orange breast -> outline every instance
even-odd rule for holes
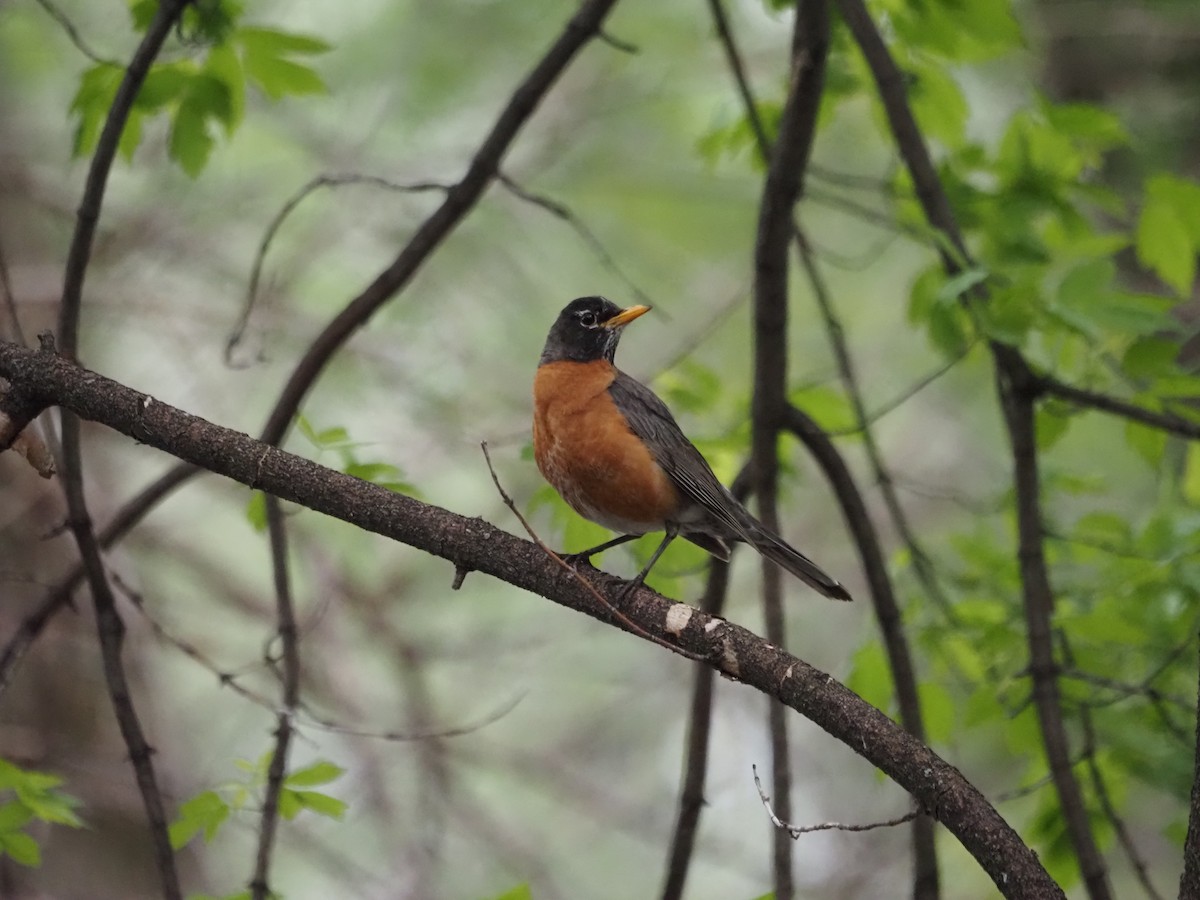
[[[585,363],[561,361],[539,366],[534,383],[535,414],[533,431],[535,458],[542,473],[568,504],[584,517],[620,533],[638,534],[661,529],[677,512],[681,501],[675,487],[642,443],[631,431],[607,390],[616,375],[611,364],[603,360]]]

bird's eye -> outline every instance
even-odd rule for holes
[[[581,312],[579,318],[581,325],[586,328],[594,328],[597,324],[597,318],[595,313],[587,311]]]

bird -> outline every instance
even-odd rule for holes
[[[533,446],[536,463],[543,476],[579,515],[617,533],[618,537],[568,558],[589,562],[593,555],[651,532],[665,531],[664,538],[642,570],[621,590],[624,596],[639,586],[675,537],[683,537],[719,559],[729,560],[731,543],[743,541],[829,599],[852,600],[845,587],[760,522],[723,486],[699,450],[688,440],[664,402],[652,390],[617,368],[613,360],[624,327],[650,310],[650,306],[636,305],[623,309],[602,296],[586,296],[571,301],[558,316],[548,334],[534,378]]]

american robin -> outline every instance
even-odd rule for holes
[[[827,597],[850,601],[847,589],[755,519],[719,481],[701,454],[684,435],[666,405],[651,390],[615,367],[614,357],[623,327],[651,309],[647,306],[633,306],[623,310],[600,296],[576,298],[562,310],[547,337],[535,378],[533,439],[536,462],[544,477],[579,515],[619,533],[618,537],[573,557],[583,559],[652,531],[665,531],[665,538],[627,590],[637,588],[672,541],[679,535],[724,561],[730,558],[730,541],[744,541]]]

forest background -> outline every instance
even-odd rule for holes
[[[983,2],[621,3],[17,2],[0,2],[0,339],[0,427],[59,403],[97,423],[46,413],[20,443],[63,445],[53,481],[12,452],[0,455],[0,788],[0,883],[6,896],[563,897],[916,897],[1045,896],[1198,896],[1200,830],[1185,845],[1195,754],[1200,476],[1192,302],[1200,237],[1200,9],[1192,2]],[[655,308],[627,330],[617,362],[661,393],[727,484],[738,480],[783,534],[851,588],[858,602],[833,605],[739,553],[728,572],[691,547],[672,548],[649,583],[665,596],[717,612],[770,642],[642,595],[618,616],[603,599],[617,583],[591,573],[593,596],[540,549],[429,510],[446,509],[527,538],[502,490],[552,549],[579,550],[608,536],[567,510],[538,476],[529,451],[530,381],[545,331],[568,299],[594,293]],[[387,489],[405,506],[180,418],[172,406]],[[751,767],[779,816],[793,824],[902,822],[860,833],[829,829],[793,837],[772,825]],[[822,671],[902,723],[975,786],[892,732]],[[596,562],[628,577],[657,543],[654,536]],[[183,468],[162,450],[284,496],[282,505],[231,481]],[[99,383],[35,346],[48,329],[60,353],[119,383]],[[309,506],[404,540],[413,548],[310,511]]]

